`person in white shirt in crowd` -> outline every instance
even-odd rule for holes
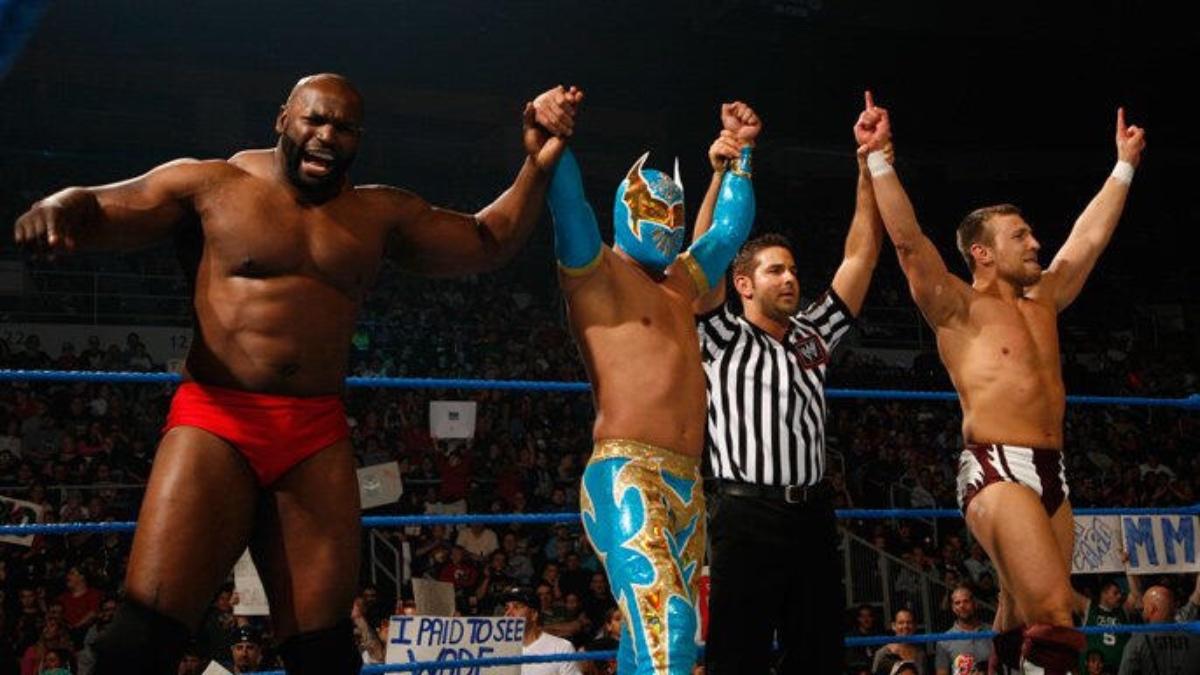
[[[1161,463],[1159,455],[1155,452],[1151,451],[1144,462],[1138,465],[1140,478],[1144,479],[1149,474],[1161,474],[1168,478],[1172,479],[1176,477],[1175,472],[1169,467]]]
[[[481,523],[472,523],[466,528],[460,530],[457,536],[456,543],[467,551],[476,562],[484,562],[495,551],[499,548],[499,542],[495,532]]]
[[[522,654],[527,655],[569,654],[575,651],[571,643],[567,640],[545,633],[542,629],[538,598],[531,588],[515,585],[504,594],[504,616],[525,618],[525,627]],[[522,664],[521,675],[582,675],[578,662],[572,661]]]

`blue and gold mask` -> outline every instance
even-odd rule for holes
[[[683,189],[676,160],[674,179],[655,169],[642,168],[649,154],[648,151],[637,160],[617,189],[613,206],[614,243],[642,265],[656,272],[662,272],[678,255],[682,248],[686,231]]]

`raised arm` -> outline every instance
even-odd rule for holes
[[[1118,162],[1104,184],[1077,219],[1067,239],[1031,294],[1042,295],[1049,293],[1058,311],[1065,309],[1077,296],[1099,257],[1110,241],[1125,205],[1133,175],[1145,145],[1145,131],[1141,127],[1126,125],[1124,108],[1118,108],[1116,123],[1116,145]]]
[[[755,199],[751,177],[751,153],[763,125],[752,108],[740,101],[721,105],[722,132],[709,149],[709,157],[714,173],[697,217],[691,246],[681,257],[679,262],[692,278],[698,296],[693,303],[693,310],[700,315],[721,305],[725,298],[724,273],[751,230],[755,211]]]
[[[832,281],[832,288],[856,317],[860,313],[880,251],[884,235],[883,222],[876,205],[873,186],[865,155],[857,154],[859,171],[857,181],[855,210],[845,242],[843,259]],[[853,129],[857,145],[861,146],[870,140],[870,133],[879,122],[879,111],[872,105],[863,111]],[[891,164],[892,145],[889,141],[883,149],[887,160]]]
[[[356,597],[353,603],[351,613],[351,620],[359,639],[358,645],[368,654],[373,661],[382,662],[385,657],[386,650],[373,627],[367,621],[364,612],[361,598]]]
[[[1176,620],[1182,622],[1188,622],[1195,621],[1200,614],[1200,572],[1195,575],[1192,592],[1178,610]]]
[[[713,172],[710,182],[697,214],[692,237],[693,244],[711,228],[715,208],[720,192],[726,170],[730,161],[739,157],[740,149],[732,131],[724,129],[710,147],[708,155]],[[696,314],[704,314],[724,303],[726,295],[726,284],[717,283],[695,300],[693,308]]]
[[[73,187],[62,190],[37,202],[15,222],[14,235],[16,245],[41,253],[114,250],[121,251],[135,250],[169,239],[175,227],[193,212],[192,199],[201,187],[224,171],[235,171],[224,162],[181,159],[164,164],[137,178],[98,187]]]
[[[1072,588],[1073,599],[1072,602],[1072,613],[1082,618],[1086,617],[1091,601],[1090,597],[1080,592],[1076,589]]]
[[[560,272],[569,277],[582,277],[595,270],[601,259],[603,246],[594,212],[587,201],[584,192],[580,170],[573,154],[568,147],[564,152],[554,171],[547,199],[553,220],[555,240],[555,252]]]
[[[1143,594],[1139,577],[1129,569],[1129,558],[1127,550],[1122,547],[1121,554],[1122,561],[1126,567],[1126,578],[1129,589],[1123,604],[1124,609],[1131,614],[1139,614],[1142,608],[1142,600]]]
[[[869,141],[858,149],[861,154],[866,154],[877,206],[887,233],[896,248],[900,264],[908,280],[913,298],[928,321],[935,326],[945,325],[965,310],[969,287],[960,279],[950,273],[936,248],[920,228],[911,203],[895,171],[886,158],[884,149],[891,139],[889,118],[886,110],[875,105],[868,91],[866,95],[867,110],[876,112],[875,122],[869,129]]]
[[[584,94],[576,88],[566,89],[560,86],[543,93],[534,101],[526,104],[523,121],[523,142],[528,155],[513,184],[493,202],[473,215],[437,208],[407,194],[398,212],[397,227],[390,245],[389,255],[408,270],[429,276],[458,276],[494,270],[508,262],[522,246],[539,218],[550,175],[565,146],[565,138],[573,132],[574,113]]]

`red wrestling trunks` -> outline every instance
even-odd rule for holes
[[[988,485],[998,482],[1012,482],[1028,487],[1038,494],[1048,515],[1052,517],[1069,495],[1061,451],[1000,444],[968,444],[959,457],[957,481],[957,495],[960,508],[966,514],[970,501]]]
[[[192,426],[210,432],[228,443],[247,460],[256,475],[260,486],[268,486],[290,469],[308,457],[349,436],[349,430],[341,397],[337,395],[298,397],[254,393],[185,381],[179,386],[173,398],[163,433],[179,426]]]

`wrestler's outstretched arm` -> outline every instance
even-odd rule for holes
[[[709,157],[714,173],[696,219],[691,246],[668,271],[669,275],[677,265],[683,265],[692,279],[698,297],[693,303],[693,310],[699,315],[720,306],[725,300],[724,272],[751,231],[755,210],[755,199],[751,177],[751,154],[763,124],[751,107],[740,101],[721,105],[722,132],[709,148]]]
[[[860,312],[877,262],[884,237],[883,222],[876,205],[873,186],[867,165],[865,152],[857,152],[858,171],[855,210],[845,242],[843,259],[833,278],[831,287],[856,317]],[[867,91],[866,105],[853,128],[856,144],[859,148],[866,144],[879,121],[880,115]],[[890,165],[893,159],[892,145],[890,141],[884,147],[885,157]]]
[[[458,276],[493,270],[505,264],[524,244],[541,213],[542,203],[551,172],[565,147],[565,137],[573,133],[574,115],[584,93],[573,86],[569,89],[559,86],[541,94],[532,102],[526,104],[523,116],[523,144],[528,155],[513,184],[493,202],[473,215],[433,207],[415,195],[402,190],[390,191],[397,226],[389,242],[389,256],[406,269],[427,276]]]
[[[39,201],[17,220],[14,229],[14,240],[17,245],[41,253],[51,254],[76,251],[133,250],[167,240],[176,226],[192,213],[192,199],[205,183],[220,172],[229,170],[224,162],[180,159],[162,165],[139,177],[103,186],[66,188]]]
[[[602,257],[603,246],[596,218],[584,192],[580,168],[569,147],[563,153],[553,173],[547,197],[553,223],[555,239],[555,253],[560,271],[568,277],[583,277],[596,269]]]
[[[1077,296],[1099,257],[1110,241],[1125,205],[1134,171],[1145,147],[1145,130],[1139,127],[1126,124],[1123,107],[1117,109],[1115,137],[1118,161],[1111,175],[1077,219],[1067,239],[1050,264],[1039,283],[1029,292],[1032,297],[1041,296],[1052,300],[1058,311],[1065,309]]]
[[[868,169],[871,173],[875,199],[887,233],[895,246],[902,269],[908,280],[913,298],[929,323],[934,326],[945,325],[966,310],[969,288],[962,280],[950,273],[935,246],[922,231],[917,221],[913,207],[893,167],[888,162],[883,149],[891,142],[890,121],[887,110],[874,105],[868,95],[869,107],[879,116],[865,143],[858,150],[867,154]]]
[[[740,145],[735,138],[733,132],[723,128],[718,137],[709,148],[708,155],[713,172],[709,185],[697,213],[692,239],[693,243],[711,228],[715,208],[728,163],[740,156]],[[694,301],[694,313],[704,314],[724,303],[726,296],[726,284],[718,283]]]

